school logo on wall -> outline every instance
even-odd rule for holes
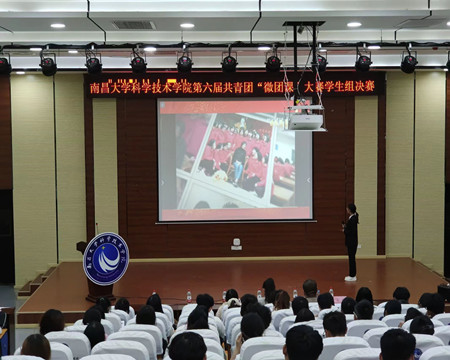
[[[123,238],[117,234],[113,233],[102,233],[93,238],[89,243],[84,253],[83,260],[83,265],[86,276],[93,282],[99,285],[105,286],[110,285],[118,281],[125,273],[127,269],[129,261],[129,253],[127,245]]]

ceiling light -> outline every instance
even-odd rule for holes
[[[42,73],[46,76],[53,76],[57,71],[57,66],[55,60],[49,57],[45,58],[42,55],[41,58],[41,62],[39,65],[42,69]]]
[[[69,50],[68,53],[73,54],[77,54],[78,52],[78,50]]]
[[[225,57],[224,57],[221,63],[222,67],[222,71],[226,73],[232,73],[236,71],[237,62],[236,58],[230,55],[229,55]]]
[[[23,75],[26,73],[23,71],[16,71],[15,74],[18,75]]]
[[[32,47],[31,46],[30,51],[38,52],[36,51],[40,51],[43,49],[39,47]]]
[[[327,52],[327,49],[323,48],[318,49],[319,52]]]
[[[445,24],[448,26],[450,26],[450,21],[449,21]]]
[[[381,46],[379,45],[369,45],[367,48],[371,50],[377,50],[381,48]]]
[[[158,50],[156,48],[156,47],[149,46],[151,47],[146,47],[145,46],[144,51],[150,52]]]
[[[50,25],[52,26],[50,27],[57,29],[61,29],[66,27],[66,25],[61,23],[55,23]]]
[[[401,70],[405,73],[409,74],[414,72],[415,70],[415,68],[418,63],[416,57],[412,56],[410,52],[408,52],[408,55],[404,56],[403,57],[401,64]]]
[[[347,23],[347,27],[356,28],[356,27],[360,27],[362,24],[359,22],[349,22],[351,23]]]
[[[192,67],[193,63],[191,59],[187,54],[183,54],[178,60],[177,62],[177,66],[178,72],[187,73],[191,72]]]
[[[195,25],[191,23],[184,23],[180,24],[180,27],[184,29],[191,29],[195,27]]]
[[[267,51],[271,50],[271,47],[267,46],[260,46],[259,45],[258,50],[263,51]]]
[[[271,72],[277,72],[280,70],[281,64],[281,60],[275,55],[268,57],[265,64],[266,66],[266,71]]]
[[[317,55],[317,59],[318,71],[321,72],[325,72],[328,63],[326,58],[320,55]]]
[[[370,57],[365,55],[360,55],[357,59],[355,63],[355,68],[356,70],[364,72],[369,71],[372,62]]]
[[[11,72],[11,66],[7,58],[5,57],[0,57],[0,74],[5,75],[9,75]]]

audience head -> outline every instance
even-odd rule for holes
[[[427,308],[428,305],[431,300],[432,294],[430,293],[423,293],[419,299],[418,302],[418,306],[422,308]]]
[[[241,316],[244,316],[247,312],[247,306],[250,304],[257,303],[258,301],[256,296],[252,294],[244,294],[241,298],[241,313],[240,311]]]
[[[87,326],[84,332],[84,333],[87,337],[89,340],[91,345],[91,349],[97,344],[105,340],[105,331],[103,326],[100,322],[96,321],[91,321]]]
[[[63,331],[65,326],[64,316],[60,310],[50,309],[45,312],[40,321],[40,334],[44,335],[50,332],[55,331]]]
[[[304,308],[298,312],[298,313],[295,320],[295,323],[302,322],[310,321],[315,320],[315,317],[311,310]]]
[[[205,343],[203,339],[199,334],[192,332],[185,332],[173,337],[170,344],[168,351],[169,356],[171,360],[206,360],[206,353],[207,349]]]
[[[241,323],[241,328],[242,338],[244,341],[254,337],[258,337],[262,336],[265,330],[265,326],[263,321],[260,316],[256,313],[248,313],[243,316]]]
[[[355,299],[358,304],[362,299],[368,300],[373,306],[373,298],[372,293],[370,289],[366,287],[361,287],[358,291]]]
[[[424,315],[422,315],[413,319],[410,325],[410,333],[413,334],[422,334],[433,335],[434,333],[434,325],[433,323],[428,316]]]
[[[354,314],[354,308],[356,304],[356,302],[353,298],[349,297],[345,297],[342,302],[341,305],[341,311],[345,314]]]
[[[401,303],[397,300],[389,300],[385,305],[384,316],[394,314],[401,314],[402,309],[401,307]]]
[[[445,308],[445,299],[438,293],[434,293],[431,297],[427,307],[427,315],[431,318],[432,318],[436,315],[444,312]]]
[[[263,321],[266,330],[270,325],[272,320],[271,312],[269,308],[263,305],[258,303],[253,303],[255,304],[249,304],[247,308],[247,313],[256,313],[260,316]]]
[[[102,314],[98,308],[99,307],[93,306],[95,307],[92,307],[85,312],[83,318],[83,324],[86,325],[93,321],[101,322],[102,316]]]
[[[212,296],[208,294],[198,294],[196,300],[197,305],[201,305],[207,308],[209,312],[213,307],[214,305],[214,300]]]
[[[101,307],[103,311],[103,313],[107,313],[110,311],[111,303],[109,299],[105,297],[100,297],[102,298],[97,299],[96,304],[97,305]]]
[[[187,328],[188,330],[199,329],[209,329],[208,320],[208,310],[205,306],[201,305],[197,305],[197,307],[189,314],[187,322]]]
[[[402,304],[406,304],[409,302],[410,294],[409,290],[405,287],[398,287],[394,290],[393,297],[393,298],[397,300]]]
[[[226,291],[225,300],[225,301],[229,301],[229,300],[234,298],[238,299],[238,292],[234,289],[229,289]]]
[[[304,296],[307,298],[311,298],[316,297],[317,291],[317,285],[316,281],[311,279],[306,279],[303,284],[303,288]]]
[[[291,328],[286,335],[286,343],[283,350],[286,360],[317,360],[323,349],[323,343],[322,338],[317,331],[310,327],[305,325],[299,325]]]
[[[320,294],[317,298],[318,305],[321,310],[327,309],[331,308],[334,304],[334,300],[332,295],[330,293],[326,292],[327,293]]]
[[[115,309],[124,311],[127,313],[129,313],[129,309],[130,305],[129,301],[125,298],[121,298],[119,299],[118,299],[115,305]]]
[[[414,359],[414,353],[416,345],[416,341],[414,336],[401,329],[391,329],[384,333],[380,341],[381,352],[380,356],[380,360],[410,360]]]
[[[148,305],[145,305],[137,312],[136,317],[136,324],[151,325],[155,325],[156,319],[155,311],[152,306]]]
[[[411,320],[419,316],[424,315],[418,309],[414,308],[410,307],[412,308],[408,308],[408,309],[405,316],[405,322],[409,320]]]
[[[290,308],[290,298],[289,294],[285,291],[283,290],[279,290],[277,294],[275,299],[274,308],[275,310],[288,309]]]
[[[323,326],[325,331],[326,337],[341,337],[346,335],[347,330],[346,319],[345,315],[341,312],[337,311],[333,311],[326,314],[323,319]]]
[[[274,280],[271,278],[267,278],[263,283],[262,287],[264,290],[265,302],[268,303],[274,303],[275,299],[275,289],[276,289]]]
[[[304,308],[309,309],[309,305],[308,301],[305,297],[299,296],[295,297],[292,302],[292,306],[293,314],[296,315],[297,315],[300,310]]]
[[[102,307],[99,305],[95,305],[90,308],[92,308],[97,310],[101,315],[101,319],[105,319],[105,314]]]
[[[152,306],[155,311],[156,312],[163,313],[162,304],[160,296],[157,293],[153,293],[147,300],[146,305],[148,305]]]
[[[372,319],[374,310],[373,305],[370,301],[364,299],[364,300],[359,301],[355,306],[355,319],[360,320],[370,320]]]
[[[23,355],[35,356],[40,357],[46,360],[50,360],[51,355],[51,351],[49,342],[46,337],[41,334],[32,334],[25,339],[22,345],[21,352],[20,354]]]

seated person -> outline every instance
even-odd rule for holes
[[[46,337],[41,334],[32,334],[25,339],[22,345],[21,351],[20,355],[27,355],[40,357],[46,360],[50,360],[51,356],[51,350],[49,342]]]
[[[147,325],[151,325],[155,326],[156,322],[156,316],[155,311],[152,306],[148,305],[145,305],[137,312],[136,317],[136,324]],[[165,334],[162,334],[163,340],[163,348],[164,352],[167,346],[167,340],[163,339]]]
[[[421,334],[434,335],[434,325],[432,321],[426,315],[422,315],[413,319],[410,326],[410,333],[413,334]]]
[[[104,314],[107,313],[109,313],[111,305],[111,303],[109,299],[105,297],[100,297],[102,298],[97,299],[96,304],[97,305],[102,309]]]
[[[337,311],[333,311],[326,314],[323,319],[323,325],[325,332],[326,337],[343,337],[346,335],[347,331],[346,319],[345,315],[341,312]]]
[[[318,305],[320,310],[328,309],[332,308],[333,305],[334,307],[334,299],[332,295],[330,293],[326,292],[327,293],[320,294],[317,298]]]
[[[393,295],[393,299],[397,300],[402,304],[408,304],[409,302],[410,294],[409,290],[405,287],[397,287],[394,291]]]
[[[206,360],[206,355],[207,349],[205,343],[203,339],[199,334],[191,332],[184,332],[174,337],[171,342],[169,349],[169,356],[171,360]]]
[[[271,312],[269,308],[259,303],[252,303],[254,304],[249,304],[247,308],[248,313],[255,313],[259,315],[263,321],[265,329],[263,335],[263,336],[282,337],[282,334],[275,330],[273,326],[270,326],[272,321],[272,316]]]
[[[304,281],[303,286],[302,285],[305,298],[310,302],[317,302],[317,290],[318,292],[316,280],[308,279]]]
[[[289,309],[290,307],[290,297],[289,295],[286,291],[282,290],[278,290],[278,291],[276,295],[274,306],[274,311],[278,310]]]
[[[84,332],[84,333],[87,337],[89,340],[91,345],[91,349],[93,349],[95,345],[105,340],[106,339],[104,327],[103,326],[100,322],[96,321],[91,321],[87,326]]]
[[[264,323],[260,316],[256,313],[248,313],[243,316],[241,323],[241,334],[237,336],[235,349],[232,356],[230,360],[235,360],[240,353],[241,347],[243,343],[247,340],[251,338],[259,337],[263,336],[265,328]]]
[[[355,305],[355,310],[354,314],[355,320],[372,320],[373,315],[374,311],[373,304],[368,300],[365,299],[360,301]]]
[[[196,301],[197,305],[201,305],[207,308],[208,312],[209,313],[212,309],[214,305],[214,300],[212,296],[208,294],[198,294],[196,298]]]
[[[247,313],[247,308],[249,304],[253,304],[258,302],[257,298],[255,295],[251,294],[246,294],[241,297],[241,309],[240,313],[242,317],[243,316]]]
[[[152,306],[155,311],[155,312],[164,313],[160,296],[156,293],[153,293],[147,300],[146,305],[148,305]]]
[[[264,291],[265,303],[267,304],[272,303],[273,305],[275,301],[275,297],[276,287],[273,278],[267,278],[263,283],[262,287]]]
[[[96,306],[92,307],[85,312],[83,316],[83,324],[86,325],[93,321],[96,321],[101,323],[102,317],[102,313],[104,317],[104,314],[97,308],[99,307]]]
[[[286,335],[286,343],[283,348],[283,353],[285,356],[285,360],[314,360],[318,359],[323,349],[323,343],[322,338],[317,331],[310,327],[305,325],[301,325],[290,328]]]
[[[353,298],[349,297],[345,297],[342,302],[341,305],[341,310],[344,314],[353,315],[354,313],[354,308],[356,304],[356,302]]]
[[[385,332],[381,338],[380,343],[381,351],[380,356],[380,360],[414,360],[414,353],[416,346],[416,340],[414,336],[401,329],[392,329]]]
[[[295,323],[302,322],[310,321],[315,320],[315,316],[314,315],[309,309],[303,308],[298,313],[295,320]]]
[[[409,308],[406,313],[405,318],[405,322],[409,320],[411,320],[419,316],[424,315],[418,309],[414,308]]]
[[[297,296],[297,297],[293,299],[292,304],[293,315],[297,315],[300,310],[304,308],[307,309],[309,309],[309,305],[308,301],[305,297],[299,296]]]
[[[208,318],[208,310],[205,306],[201,305],[197,305],[197,307],[189,314],[187,322],[187,328],[188,330],[197,329],[209,329]]]
[[[384,316],[395,314],[401,314],[401,309],[402,311],[401,304],[398,300],[389,300],[385,305]]]
[[[429,302],[426,308],[427,308],[427,316],[431,318],[438,314],[444,313],[445,307],[445,299],[438,293],[433,293],[431,297]]]
[[[358,291],[355,299],[357,303],[364,299],[367,300],[373,305],[373,298],[372,293],[370,289],[366,287],[361,287]]]
[[[115,309],[125,311],[128,315],[129,313],[130,304],[129,302],[126,298],[122,298],[118,299],[115,305]]]
[[[426,308],[430,301],[431,301],[432,295],[431,293],[423,293],[420,298],[419,297],[418,304],[419,308]]]
[[[225,302],[221,305],[217,311],[216,316],[220,318],[221,319],[223,319],[223,310],[225,305],[226,305],[228,309],[235,307],[240,307],[240,303],[237,291],[234,289],[228,289],[225,294]]]
[[[50,332],[57,331],[63,331],[65,327],[64,317],[61,311],[53,309],[50,309],[45,312],[40,321],[40,334],[44,335]]]

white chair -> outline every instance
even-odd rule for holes
[[[204,341],[208,352],[215,353],[221,356],[223,360],[225,354],[223,349],[219,343],[215,340],[208,338],[203,338]]]
[[[50,344],[51,352],[51,360],[73,360],[73,356],[72,352],[69,347],[63,344],[55,342],[51,342]],[[22,347],[18,347],[14,353],[14,355],[20,355]]]
[[[167,330],[164,321],[159,318],[156,315],[155,324],[159,329],[161,332],[162,338],[166,340],[167,340]],[[161,312],[160,314],[162,315]]]
[[[235,307],[237,308],[226,309],[228,310],[224,313],[223,314],[223,318],[222,320],[225,326],[226,329],[227,327],[228,321],[235,317],[239,317],[242,315],[240,314],[241,308],[239,307]]]
[[[122,324],[124,325],[127,323],[130,318],[130,315],[124,311],[122,310],[111,309],[110,312],[111,313],[116,315],[120,317],[121,322],[121,326]]]
[[[279,330],[280,323],[282,319],[288,316],[291,316],[292,314],[292,309],[281,309],[283,310],[279,310],[273,311],[272,316],[272,323],[277,331]]]
[[[224,357],[220,355],[219,355],[214,352],[207,351],[206,354],[206,356],[207,360],[224,360]]]
[[[120,331],[110,335],[107,339],[107,341],[124,340],[132,341],[136,341],[140,343],[145,346],[149,354],[150,360],[157,360],[157,353],[156,342],[152,335],[145,332],[139,331]]]
[[[92,350],[92,355],[103,354],[119,354],[128,355],[132,357],[136,360],[150,360],[149,354],[145,346],[139,342],[135,341],[121,340],[116,340],[114,341],[105,341],[101,342],[94,346]]]
[[[79,359],[90,354],[91,350],[89,339],[83,334],[78,332],[56,331],[58,332],[50,332],[45,335],[50,343],[55,342],[61,343],[67,345],[71,350],[73,355],[73,359]]]
[[[282,319],[279,326],[279,332],[284,336],[286,336],[286,334],[289,328],[295,323],[296,315],[292,315],[294,316],[288,316]]]
[[[236,324],[231,333],[230,342],[230,344],[231,346],[235,346],[237,338],[241,332],[241,328],[240,324]]]
[[[9,355],[5,356],[0,357],[5,360],[44,360],[43,358],[35,356],[25,355]]]
[[[133,360],[135,359],[128,355],[118,354],[101,354],[96,355],[90,355],[83,358],[83,360]]]
[[[168,316],[171,323],[173,324],[174,322],[174,313],[173,309],[170,305],[166,304],[162,304],[162,306],[164,313]]]
[[[309,303],[309,308],[312,313],[316,316],[318,316],[318,315],[320,311],[320,309],[317,302],[313,303]]]
[[[379,327],[381,328],[376,328],[368,330],[364,335],[363,338],[365,340],[369,343],[370,347],[375,348],[379,348],[380,346],[380,342],[381,338],[385,332],[391,329],[393,329],[389,327]]]
[[[427,350],[421,355],[420,360],[446,360],[450,359],[450,346],[443,346],[439,347],[435,347]]]
[[[383,317],[382,321],[388,325],[386,326],[393,327],[398,327],[400,323],[404,321],[404,315],[402,314],[390,314],[392,315],[387,315],[384,317]]]
[[[346,319],[346,323],[348,324],[353,321],[355,320],[354,317],[354,315],[352,314],[345,314]]]
[[[122,322],[120,316],[114,313],[110,313],[105,313],[105,320],[110,321],[112,325],[113,329],[113,332],[115,332],[119,331],[122,326]]]
[[[78,325],[66,326],[64,330],[70,332],[76,332],[83,333],[83,335],[85,330],[87,326],[88,325],[78,324],[80,325],[76,324]]]
[[[445,325],[440,321],[433,318],[431,320],[433,324],[435,329],[438,327],[441,327]],[[402,329],[409,332],[410,326],[413,319],[407,321],[402,325]]]
[[[271,303],[269,303],[265,304],[264,302],[264,306],[268,307],[271,312],[273,312],[274,308],[274,305]],[[265,298],[264,301],[265,303]]]
[[[261,351],[253,355],[250,360],[283,360],[286,358],[285,357],[282,350],[279,349],[275,350],[269,350]]]
[[[317,318],[323,320],[324,316],[327,314],[331,312],[335,312],[339,311],[337,307],[336,306],[332,306],[331,308],[321,310],[318,315]]]
[[[132,317],[134,318],[130,318],[127,323],[126,325],[129,325],[136,324],[136,317]]]
[[[433,319],[437,320],[441,322],[445,325],[450,325],[450,313],[442,313],[434,316]]]
[[[444,346],[444,344],[441,339],[432,335],[418,334],[413,334],[416,339],[416,351],[420,350],[418,353],[419,356],[428,349],[439,346]]]
[[[220,340],[219,336],[216,331],[209,329],[193,329],[189,330],[185,330],[190,332],[194,332],[198,334],[203,338],[206,339],[210,339],[215,341],[219,344],[220,344]],[[186,332],[184,331],[178,331],[174,333],[171,339],[172,339],[176,336],[184,332]]]
[[[115,332],[114,329],[114,325],[109,320],[105,319],[101,319],[101,324],[103,325],[105,332],[106,335],[108,336],[113,333]],[[106,317],[106,314],[105,315]]]
[[[344,350],[350,349],[365,348],[369,348],[368,342],[359,337],[349,336],[344,337],[335,337],[327,338],[323,339],[323,350],[319,357],[319,360],[333,360],[338,353]]]
[[[189,313],[193,311],[197,305],[195,302],[193,303],[188,304],[183,307],[181,312],[180,317],[183,315],[189,315]]]
[[[347,336],[357,336],[362,338],[363,336],[368,330],[373,329],[379,327],[389,327],[384,322],[377,320],[356,320],[352,322],[350,322],[347,326]]]
[[[311,321],[304,322],[298,323],[293,324],[296,325],[307,325],[311,327],[316,330],[319,329],[323,329],[323,320],[313,320]]]
[[[378,307],[374,309],[374,312],[372,318],[374,320],[380,320],[384,315],[384,307],[382,307],[378,306]]]
[[[231,319],[228,323],[228,325],[226,328],[226,335],[227,343],[231,345],[235,345],[231,343],[232,333],[233,330],[238,324],[240,328],[240,326],[242,318],[239,314],[239,317],[235,317]]]
[[[401,314],[406,315],[407,312],[409,308],[413,308],[417,309],[419,308],[417,304],[401,304]]]
[[[378,348],[361,348],[357,349],[354,349],[344,350],[337,354],[334,360],[379,360],[379,356],[381,352],[382,351]]]
[[[148,333],[155,338],[157,355],[162,355],[163,353],[163,338],[160,330],[157,326],[151,325],[146,325],[136,324],[128,325],[127,323],[127,325],[121,328],[120,332],[125,331],[143,331]]]
[[[285,343],[285,339],[276,337],[258,337],[254,338],[250,338],[242,344],[240,355],[240,360],[250,360],[253,355],[261,351],[270,350],[282,350]]]
[[[155,312],[156,318],[163,322],[164,324],[165,329],[165,333],[166,337],[170,337],[171,336],[173,332],[172,323],[169,318],[165,313]]]
[[[434,332],[434,336],[435,336],[441,339],[445,345],[449,345],[450,343],[450,326],[446,325],[448,326],[437,327]]]

